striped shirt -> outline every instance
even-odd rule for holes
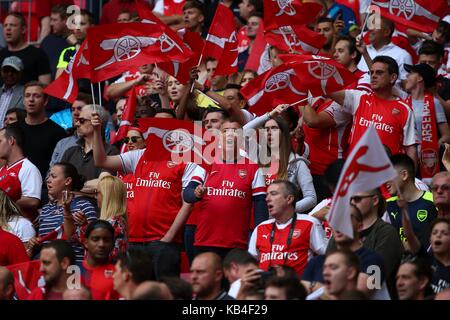
[[[60,206],[55,202],[48,202],[42,209],[42,211],[39,216],[39,237],[43,237],[53,231],[58,227],[62,225],[64,220],[63,216],[64,210],[62,206]],[[97,219],[97,214],[95,209],[93,205],[88,201],[84,199],[80,198],[74,198],[71,203],[70,208],[72,215],[77,212],[80,211],[84,213],[88,221],[88,223],[92,221]],[[84,258],[84,247],[80,242],[70,241],[71,244],[74,251],[77,264],[81,263]]]

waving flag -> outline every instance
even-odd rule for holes
[[[93,82],[97,82],[105,80],[124,72],[135,66],[141,66],[145,64],[169,61],[173,60],[183,62],[189,59],[191,51],[185,47],[179,38],[170,37],[163,28],[157,24],[151,23],[116,23],[91,28],[88,30],[91,69]]]
[[[253,70],[259,75],[267,71],[272,68],[272,66],[269,55],[269,49],[270,47],[265,38],[264,33],[264,26],[263,21],[260,21],[260,25],[259,25],[256,37],[254,41],[248,58],[244,69],[248,69]]]
[[[275,29],[266,30],[265,37],[268,43],[283,51],[287,52],[291,49],[300,52],[317,54],[326,42],[326,38],[322,35],[316,32],[311,30],[305,26],[298,25],[290,26],[281,26]]]
[[[44,92],[51,96],[73,103],[78,95],[78,88],[77,79],[82,78],[90,78],[90,72],[88,44],[88,38],[86,38],[70,61],[68,65],[62,74],[45,88]]]
[[[194,162],[201,165],[210,165],[213,161],[218,141],[216,132],[206,131],[200,126],[195,125],[193,122],[173,119],[151,118],[141,118],[139,121],[139,127],[143,129],[145,139],[147,148],[143,156],[149,161],[172,161],[177,163],[182,162]]]
[[[267,29],[273,29],[285,25],[302,25],[314,22],[323,8],[321,4],[310,2],[303,3],[299,0],[264,0],[264,24]]]
[[[371,4],[379,7],[381,15],[403,26],[429,33],[433,32],[436,27],[439,20],[447,14],[448,5],[446,0],[372,0]]]
[[[247,85],[242,88],[240,92],[247,100],[250,107],[250,111],[260,115],[271,110],[279,104],[286,103],[294,103],[308,96],[307,91],[302,84],[303,79],[300,81],[300,77],[295,70],[290,64],[283,64],[270,70],[250,81]]]
[[[44,280],[40,271],[40,262],[41,261],[37,260],[30,261],[21,263],[7,266],[8,269],[12,272],[14,279],[15,294],[19,300],[23,300],[27,299],[33,289],[44,284]]]
[[[397,173],[389,159],[378,135],[373,126],[370,126],[353,149],[345,163],[335,192],[333,197],[330,211],[328,215],[327,220],[333,229],[353,238],[353,232],[350,214],[350,199],[356,193],[369,191],[379,187],[386,182],[396,177]]]
[[[219,3],[210,27],[208,34],[206,38],[206,42],[202,53],[203,57],[211,57],[217,60],[220,59],[224,51],[226,42],[236,42],[236,49],[237,47],[236,25],[233,13],[230,9],[221,3]]]
[[[302,81],[302,85],[308,89],[314,97],[320,96],[324,96],[330,93],[345,89],[349,85],[358,80],[356,76],[342,65],[333,59],[326,57],[315,55],[292,55],[279,55],[278,57],[283,61],[287,62],[295,71],[297,75]]]
[[[133,86],[130,90],[130,94],[128,97],[124,110],[117,134],[116,135],[111,143],[115,143],[125,137],[129,129],[133,124],[135,117],[137,102],[136,88]]]

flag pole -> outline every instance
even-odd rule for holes
[[[360,40],[362,37],[362,35],[366,26],[370,16],[375,12],[375,10],[371,11],[370,10],[370,5],[368,8],[368,11],[364,21],[363,25],[361,29],[361,33],[357,36],[356,40]]]
[[[289,104],[289,107],[292,107],[293,106],[301,103],[308,100],[310,98],[308,97],[305,98],[291,104]]]
[[[92,100],[95,107],[96,102],[95,104],[95,102],[94,89],[92,81],[90,85],[91,85],[91,90]]]
[[[99,106],[102,106],[102,101],[101,86],[101,82],[98,82],[98,86],[99,100]]]
[[[199,67],[203,57],[203,52],[202,52],[199,58],[199,60],[197,64],[197,68]],[[192,93],[194,88],[195,82],[197,80],[194,80],[192,84],[190,89],[190,93]]]

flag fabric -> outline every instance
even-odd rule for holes
[[[93,27],[88,30],[91,71],[91,78],[93,82],[97,82],[105,80],[120,74],[128,70],[132,67],[136,67],[151,63],[165,62],[174,60],[180,62],[186,61],[192,53],[187,47],[185,47],[179,38],[171,37],[167,34],[167,30],[156,23],[117,23]]]
[[[446,0],[372,0],[371,4],[380,7],[380,14],[386,18],[406,27],[429,33],[433,32],[436,27],[439,20],[447,14],[448,5]]]
[[[194,122],[174,119],[152,118],[141,118],[139,121],[139,127],[143,130],[147,148],[143,156],[147,161],[171,161],[176,163],[183,162],[194,162],[200,165],[210,165],[214,160],[215,153],[214,151],[217,146],[218,140],[214,132],[205,130],[200,126],[195,125]]]
[[[90,72],[88,44],[88,38],[86,38],[70,61],[64,72],[44,89],[44,92],[51,96],[73,103],[78,95],[78,88],[77,79],[84,78],[90,78]]]
[[[233,74],[238,72],[238,43],[236,38],[234,41],[225,43],[224,50],[218,62],[214,75],[228,75]]]
[[[129,128],[132,126],[135,119],[135,116],[137,104],[137,95],[136,91],[137,91],[134,85],[130,90],[130,94],[129,95],[123,112],[121,121],[117,132],[114,138],[114,141],[110,141],[113,144],[122,139],[126,137]]]
[[[298,52],[306,53],[317,54],[326,42],[326,38],[322,35],[316,32],[311,30],[305,26],[299,25],[288,26],[287,24],[274,29],[266,30],[265,35],[266,41],[273,46],[288,53],[291,49]]]
[[[361,192],[366,192],[378,188],[386,182],[395,178],[397,173],[389,159],[374,126],[369,126],[348,157],[345,163],[335,192],[333,196],[331,208],[327,218],[327,220],[333,229],[353,238],[353,233],[350,212],[350,201],[352,196],[356,193]]]
[[[62,223],[61,225],[51,232],[44,236],[39,238],[39,243],[41,244],[45,242],[56,240],[58,239],[67,240],[67,239],[64,232],[64,226]]]
[[[291,64],[283,64],[266,72],[252,80],[239,91],[246,99],[250,108],[249,111],[260,115],[272,110],[274,108],[279,104],[286,103],[293,103],[307,97],[307,91],[295,70]]]
[[[333,59],[327,57],[316,55],[303,55],[287,54],[278,56],[280,59],[290,65],[295,71],[297,75],[302,81],[302,86],[308,88],[308,89],[314,97],[320,96],[324,96],[330,93],[345,89],[349,85],[358,80],[356,76],[342,65]]]
[[[254,41],[246,63],[244,70],[249,69],[255,71],[259,75],[271,69],[272,66],[269,55],[269,49],[270,45],[267,42],[264,33],[264,26],[263,21],[261,21]]]
[[[299,0],[264,0],[264,24],[267,29],[273,29],[285,25],[305,25],[314,22],[323,8],[321,4],[310,2],[306,2],[304,3]]]
[[[27,299],[31,292],[37,287],[44,284],[44,281],[42,277],[42,273],[40,271],[40,260],[35,260],[7,266],[8,269],[12,272],[14,279],[15,294],[18,300],[23,300]]]
[[[203,58],[211,57],[217,60],[219,60],[224,52],[226,42],[236,42],[236,51],[237,49],[237,44],[236,25],[233,12],[227,7],[221,3],[218,4],[216,11],[208,32],[202,54]]]

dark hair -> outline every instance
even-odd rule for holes
[[[4,130],[5,132],[5,136],[8,138],[14,138],[15,141],[18,147],[23,151],[24,141],[24,134],[23,130],[20,126],[15,123],[13,123],[1,129],[0,130]]]
[[[27,25],[26,19],[25,18],[22,13],[18,12],[10,12],[10,14],[9,12],[5,18],[5,20],[7,16],[13,16],[21,21],[20,22],[21,27],[26,27]]]
[[[239,100],[243,100],[244,98],[240,92],[240,90],[242,87],[238,84],[233,83],[229,83],[225,86],[224,90],[230,89],[234,89],[238,91],[238,96]]]
[[[56,256],[59,262],[62,262],[63,259],[67,257],[69,259],[70,265],[74,265],[75,263],[75,255],[72,246],[66,241],[61,239],[57,239],[44,244],[42,247],[42,251],[44,249],[48,249],[53,248],[56,252]]]
[[[224,269],[228,269],[231,267],[231,263],[235,263],[239,265],[245,265],[252,264],[257,265],[258,263],[254,257],[246,250],[238,248],[235,248],[228,252],[223,261],[223,267]]]
[[[23,90],[23,92],[24,96],[27,89],[27,88],[32,87],[33,87],[37,86],[41,88],[43,92],[42,93],[46,99],[48,98],[48,94],[44,92],[44,90],[46,87],[46,85],[41,82],[33,80],[34,81],[30,81],[25,84]]]
[[[95,23],[95,22],[93,14],[89,11],[85,9],[81,9],[80,11],[80,15],[82,16],[86,16],[88,17],[88,21],[90,25],[96,24]]]
[[[205,10],[203,5],[200,1],[194,0],[189,0],[187,1],[186,1],[182,9],[184,11],[189,9],[193,9],[193,8],[198,10],[204,15]]]
[[[449,229],[450,229],[450,220],[446,218],[440,217],[439,217],[432,221],[432,222],[430,226],[430,229],[428,230],[433,230],[433,229],[437,224],[442,223],[446,223]]]
[[[192,287],[190,283],[180,278],[174,277],[162,277],[161,282],[162,282],[167,285],[172,295],[174,300],[192,300]]]
[[[248,19],[251,17],[257,17],[261,19],[263,19],[263,13],[255,10],[256,11],[253,11],[249,14]]]
[[[91,104],[93,103],[91,95],[83,92],[79,92],[75,100],[77,101],[81,101],[87,104]]]
[[[85,178],[79,174],[76,167],[72,164],[68,162],[59,162],[54,164],[54,166],[59,166],[62,168],[65,179],[69,177],[73,180],[72,181],[71,189],[77,191],[81,190],[84,186]]]
[[[8,110],[7,111],[5,115],[8,115],[12,113],[16,113],[17,119],[18,122],[22,122],[26,117],[27,114],[25,110],[21,108],[12,108]]]
[[[132,275],[132,279],[134,283],[139,284],[146,281],[154,280],[153,265],[152,260],[149,254],[142,250],[134,249],[129,249],[127,252],[118,256],[118,261],[123,269],[127,269]]]
[[[409,180],[414,181],[415,175],[415,166],[413,161],[408,155],[404,154],[396,154],[392,156],[391,155],[390,160],[394,166],[398,166],[407,171]]]
[[[318,19],[316,24],[323,23],[329,23],[333,24],[334,22],[334,20],[330,18],[326,17],[322,17]]]
[[[256,12],[260,12],[258,13],[263,14],[264,10],[263,0],[248,0],[249,4],[254,6],[255,9],[252,12],[252,13]]]
[[[349,250],[348,250],[336,249],[338,250],[333,250],[329,252],[326,254],[326,258],[334,254],[339,254],[343,255],[345,259],[345,263],[347,267],[351,267],[355,268],[357,272],[355,273],[358,275],[360,271],[360,261],[358,256],[353,252]]]
[[[203,114],[202,119],[206,119],[205,118],[207,114],[216,112],[221,114],[224,120],[224,121],[230,118],[229,114],[224,110],[222,109],[211,107],[207,107],[209,108],[206,108]]]
[[[105,229],[109,231],[111,233],[113,241],[114,241],[114,235],[115,231],[110,222],[103,220],[98,219],[91,222],[88,225],[85,232],[85,238],[89,238],[90,235],[94,230],[99,229]]]
[[[422,44],[418,52],[419,56],[423,54],[428,55],[436,55],[439,57],[437,58],[442,58],[444,56],[445,52],[444,47],[440,44],[432,40],[425,40]]]
[[[392,36],[395,30],[395,26],[394,22],[386,18],[382,17],[381,20],[381,24],[382,24],[384,28],[388,29],[390,32],[389,37],[393,37]]]
[[[436,28],[436,31],[444,35],[445,41],[445,42],[449,42],[450,40],[450,24],[447,22],[443,20],[440,20]]]
[[[204,59],[205,66],[206,68],[206,64],[209,62],[214,61],[218,61],[217,59],[210,56],[206,57],[205,61]]]
[[[354,60],[356,64],[359,63],[359,62],[361,58],[361,54],[357,48],[356,43],[356,39],[352,37],[348,36],[342,36],[342,35],[337,38],[336,43],[339,41],[345,41],[349,44],[347,45],[348,47],[349,53],[350,55],[354,53],[356,53],[356,56]]]
[[[54,13],[59,14],[62,19],[67,19],[68,15],[68,11],[69,5],[67,4],[55,4],[51,9],[51,13]]]
[[[334,161],[329,165],[328,166],[324,172],[324,178],[325,184],[334,189],[337,185],[338,184],[341,173],[345,164],[345,159],[338,159]]]
[[[293,279],[289,277],[283,277],[275,276],[270,278],[266,284],[266,288],[269,287],[274,287],[284,289],[287,300],[305,300],[307,295],[306,291],[303,285],[298,281],[293,281]]]
[[[420,279],[427,278],[428,282],[424,290],[424,295],[427,296],[433,294],[430,283],[431,283],[433,273],[430,265],[427,260],[422,257],[420,257],[413,255],[406,255],[402,258],[401,265],[406,264],[410,264],[414,266],[414,274],[416,278],[420,280]]]
[[[160,113],[164,113],[169,114],[174,118],[176,119],[176,115],[174,110],[173,109],[165,108],[157,108],[156,111],[155,115]]]
[[[395,59],[392,58],[392,57],[380,55],[381,56],[377,56],[373,59],[373,63],[380,62],[378,63],[383,63],[387,65],[388,65],[388,70],[389,74],[397,74],[398,77],[399,73],[399,68],[398,64]]]
[[[283,185],[285,190],[284,194],[286,197],[290,195],[294,196],[294,200],[292,204],[292,206],[296,207],[295,206],[296,201],[297,203],[299,191],[297,186],[295,184],[288,180],[275,180],[269,185],[281,184]]]

